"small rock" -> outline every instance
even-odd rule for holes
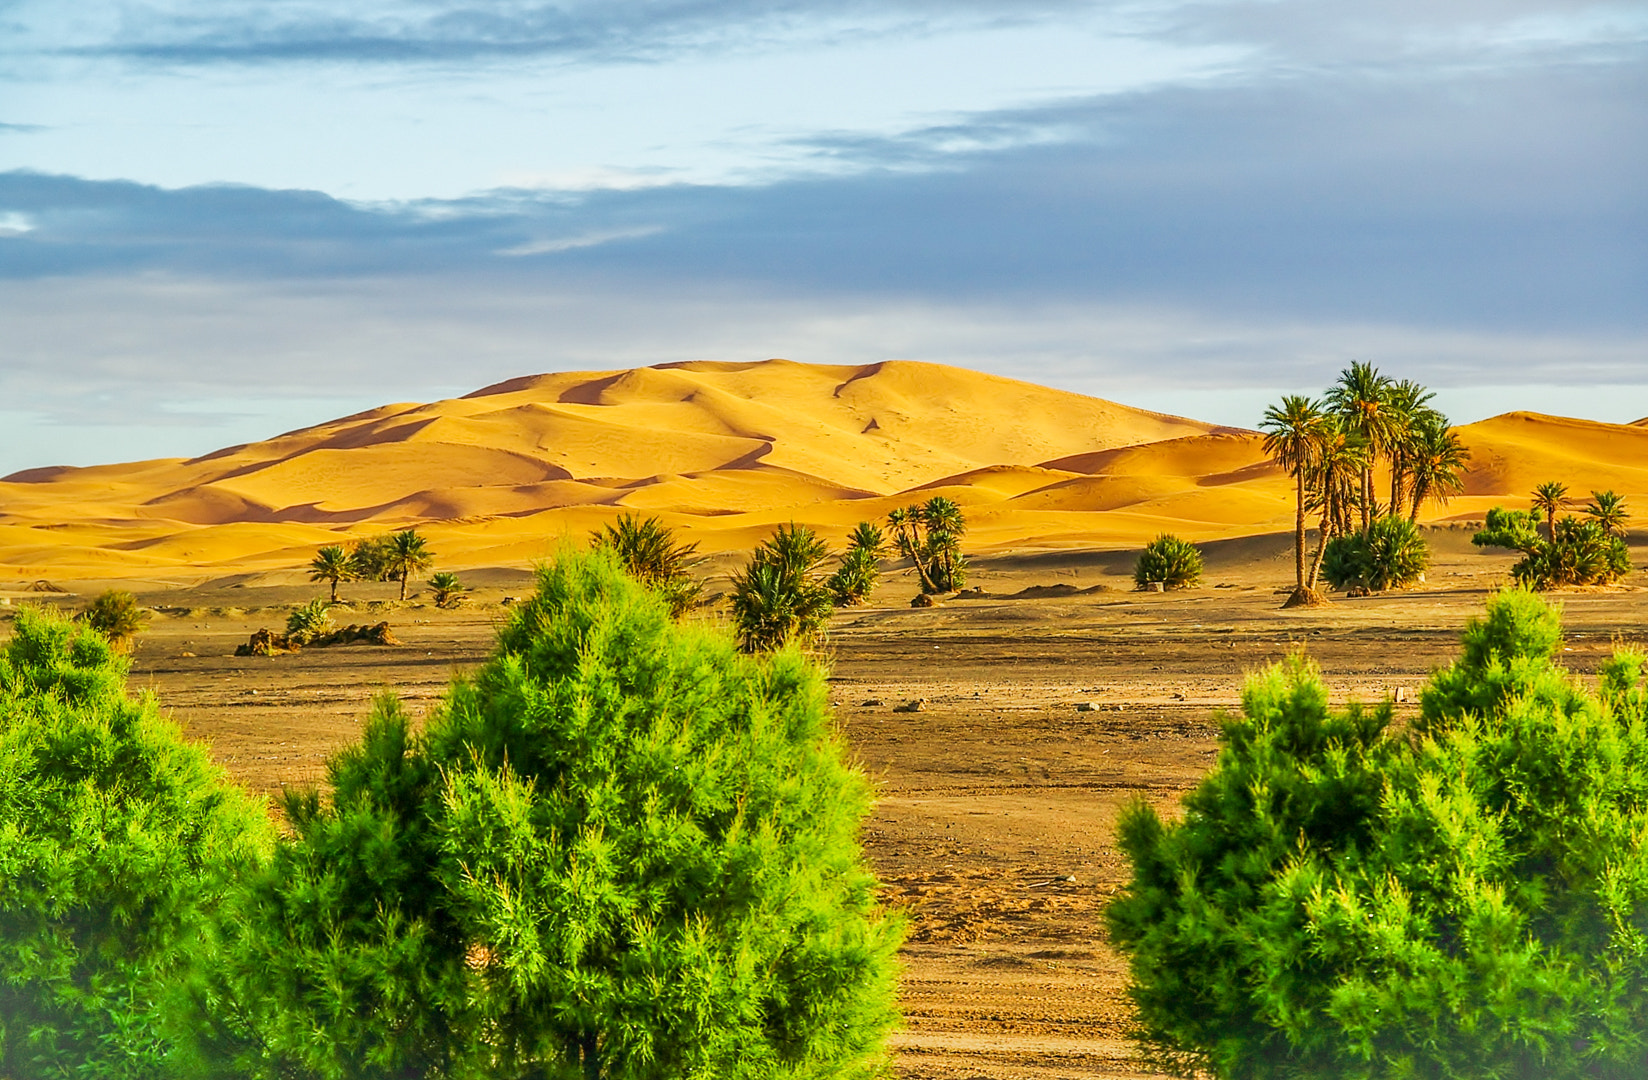
[[[926,699],[922,698],[906,702],[901,705],[895,706],[892,711],[896,713],[912,713],[925,711],[926,705]]]
[[[1097,711],[1098,707],[1095,703],[1088,701],[1075,703],[1075,710],[1078,712],[1090,712]]]
[[[937,600],[932,596],[928,594],[922,593],[913,598],[909,605],[914,608],[929,608],[937,606]]]
[[[1393,701],[1399,703],[1405,702],[1407,698],[1405,687],[1399,686],[1394,688],[1392,695]]]
[[[184,651],[179,654],[181,658],[196,658],[197,654],[191,651]]]
[[[870,698],[859,703],[860,708],[882,707],[885,703],[880,699]]]
[[[1164,592],[1165,588],[1165,583],[1160,581],[1147,582],[1147,591],[1158,593]]]

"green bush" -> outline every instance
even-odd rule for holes
[[[1484,529],[1473,535],[1472,544],[1481,547],[1501,547],[1525,552],[1540,541],[1538,530],[1539,518],[1533,511],[1510,510],[1495,506],[1488,511]]]
[[[434,602],[437,607],[444,609],[455,607],[465,599],[465,594],[469,591],[467,586],[463,585],[455,573],[443,571],[431,575],[429,582]]]
[[[756,549],[744,571],[732,575],[734,627],[742,650],[753,653],[776,650],[791,642],[812,643],[822,634],[832,608],[830,588],[817,572],[829,554],[824,543],[807,527],[792,523],[781,526]]]
[[[1328,541],[1322,560],[1322,574],[1334,589],[1360,587],[1375,591],[1404,587],[1417,581],[1429,566],[1428,547],[1417,525],[1405,518],[1392,516],[1376,519],[1368,529],[1339,536]]]
[[[1519,1077],[1613,1080],[1642,1076],[1648,1053],[1648,713],[1642,654],[1623,651],[1602,667],[1600,696],[1590,695],[1553,662],[1561,643],[1558,615],[1527,592],[1507,592],[1466,629],[1462,657],[1432,678],[1411,731],[1392,733],[1390,708],[1332,710],[1317,671],[1298,658],[1249,679],[1241,716],[1224,719],[1223,748],[1214,770],[1185,801],[1184,819],[1165,823],[1142,801],[1125,812],[1119,830],[1134,876],[1106,912],[1112,939],[1130,958],[1141,1039],[1164,1061],[1232,1078]]]
[[[309,643],[327,632],[332,626],[328,600],[315,599],[297,608],[288,615],[286,626],[286,637],[295,644],[300,645]]]
[[[138,604],[135,596],[131,592],[110,589],[100,594],[92,601],[81,617],[88,626],[106,639],[117,652],[128,653],[132,650],[136,636],[147,627],[148,615]]]
[[[1525,555],[1511,570],[1519,586],[1539,590],[1567,586],[1613,584],[1633,570],[1625,540],[1610,528],[1606,514],[1582,520],[1571,516],[1553,522],[1549,541],[1538,536],[1533,513],[1495,508],[1488,512],[1486,527],[1473,536],[1474,545],[1502,547],[1520,551]],[[1622,503],[1616,498],[1603,501],[1610,513],[1623,514]]]
[[[221,1029],[241,1039],[223,1074],[250,1077],[608,1079],[874,1076],[882,1065],[881,1040],[892,1021],[898,921],[881,913],[856,838],[871,797],[865,777],[844,763],[820,671],[791,651],[764,660],[741,657],[721,633],[673,624],[663,602],[599,552],[565,553],[541,572],[537,595],[511,615],[494,656],[472,681],[459,681],[420,737],[393,700],[380,701],[362,740],[330,763],[331,798],[308,793],[286,801],[294,834],[240,911]]]
[[[1203,573],[1203,561],[1199,548],[1171,534],[1163,533],[1148,544],[1137,559],[1134,570],[1134,579],[1138,587],[1143,588],[1153,582],[1162,582],[1166,589],[1192,588],[1199,583]]]
[[[273,836],[263,812],[224,780],[200,747],[184,742],[151,699],[125,696],[125,662],[100,635],[56,615],[23,608],[0,658],[0,1077],[147,1078],[173,1074],[189,972],[212,967],[215,914],[234,881],[254,865]]]

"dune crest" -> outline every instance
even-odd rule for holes
[[[855,522],[940,493],[967,507],[975,546],[1000,547],[1128,546],[1165,529],[1199,541],[1283,529],[1292,521],[1292,482],[1264,457],[1257,434],[962,369],[909,360],[852,367],[771,360],[757,363],[688,362],[633,369],[523,375],[444,402],[392,404],[203,456],[79,468],[37,467],[0,479],[0,578],[177,576],[302,566],[317,546],[413,525],[428,533],[447,566],[524,562],[547,553],[560,534],[579,536],[625,510],[655,513],[687,528],[705,551],[747,548],[780,521],[805,521],[837,540]],[[1467,493],[1443,514],[1469,515],[1498,500],[1522,505],[1535,482],[1561,478],[1577,493],[1608,486],[1630,497],[1648,490],[1648,424],[1612,425],[1514,412],[1460,429],[1474,455]]]

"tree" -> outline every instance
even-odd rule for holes
[[[511,615],[492,658],[472,680],[460,680],[420,734],[393,700],[380,700],[361,740],[329,763],[330,798],[308,791],[285,800],[293,835],[247,895],[221,993],[246,1036],[224,1073],[243,1076],[532,1080],[876,1076],[885,1067],[881,1041],[893,1022],[899,920],[883,913],[857,839],[872,796],[866,777],[848,765],[820,671],[794,651],[744,658],[719,631],[673,623],[661,598],[632,580],[607,553],[565,551],[540,572],[538,593]]]
[[[1268,407],[1259,428],[1265,432],[1263,443],[1265,453],[1295,479],[1296,493],[1295,549],[1296,587],[1290,603],[1308,603],[1315,593],[1306,587],[1306,522],[1308,482],[1322,454],[1323,445],[1330,431],[1330,421],[1315,402],[1302,395],[1286,395],[1280,405]]]
[[[1390,704],[1333,710],[1318,671],[1300,657],[1249,678],[1240,716],[1224,718],[1219,763],[1186,800],[1183,819],[1165,822],[1142,800],[1123,813],[1118,834],[1134,875],[1105,913],[1113,941],[1130,959],[1139,1028],[1146,1045],[1168,1063],[1244,1080],[1302,1077],[1549,1077],[1555,1080],[1619,1080],[1640,1076],[1648,1046],[1648,985],[1641,928],[1648,923],[1648,862],[1641,854],[1648,823],[1648,695],[1642,654],[1623,650],[1603,665],[1595,697],[1553,662],[1562,644],[1558,616],[1529,593],[1514,591],[1498,595],[1465,632],[1462,656],[1431,679],[1410,734],[1392,731]]]
[[[1407,467],[1410,480],[1411,507],[1408,519],[1415,524],[1425,501],[1432,501],[1444,506],[1449,498],[1464,491],[1466,467],[1470,458],[1470,452],[1458,435],[1449,428],[1447,418],[1434,410],[1427,410],[1413,429],[1407,452]],[[1392,504],[1392,514],[1399,513],[1400,502]]]
[[[383,549],[383,559],[384,571],[391,580],[400,580],[400,599],[405,600],[408,581],[412,575],[422,573],[433,565],[434,553],[428,550],[426,540],[412,529],[407,529],[395,533],[388,537]]]
[[[344,581],[354,580],[357,576],[357,568],[354,561],[341,545],[331,545],[320,548],[310,564],[310,580],[317,582],[325,581],[330,584],[330,602],[336,604],[339,584]]]
[[[1395,515],[1406,502],[1414,480],[1415,466],[1427,431],[1439,428],[1445,432],[1447,428],[1446,418],[1429,405],[1435,394],[1412,380],[1387,381],[1383,396],[1383,406],[1391,413],[1391,434],[1386,448],[1390,466],[1390,499],[1387,512]]]
[[[11,1077],[81,1076],[133,1080],[174,1076],[190,970],[213,967],[218,910],[238,880],[254,869],[274,837],[261,808],[231,785],[200,746],[185,742],[151,697],[130,698],[125,693],[127,663],[100,634],[51,612],[22,608],[0,658],[0,924],[0,1075]]]
[[[1533,493],[1532,508],[1544,514],[1547,526],[1546,537],[1548,541],[1555,542],[1555,524],[1557,514],[1568,505],[1567,486],[1557,481],[1546,481],[1537,486]]]
[[[1329,541],[1351,531],[1352,509],[1356,502],[1356,492],[1367,458],[1367,446],[1334,424],[1325,435],[1312,474],[1310,485],[1321,513],[1318,545],[1307,574],[1306,587],[1308,594],[1315,595],[1323,561]]]
[[[742,650],[753,653],[774,651],[792,642],[811,643],[822,633],[831,610],[831,593],[817,571],[829,555],[824,542],[807,527],[792,523],[778,527],[774,534],[757,547],[744,571],[732,575],[734,626]]]
[[[1326,392],[1326,404],[1337,416],[1344,430],[1368,447],[1368,456],[1362,471],[1359,504],[1362,529],[1371,527],[1376,508],[1373,485],[1373,470],[1378,457],[1387,453],[1399,430],[1396,414],[1387,402],[1390,380],[1380,374],[1371,364],[1358,361],[1341,373],[1338,382]]]
[[[1134,577],[1137,587],[1142,588],[1159,581],[1167,589],[1191,588],[1200,582],[1203,571],[1203,561],[1200,551],[1193,545],[1171,534],[1163,533],[1150,542],[1141,553],[1135,564]]]
[[[454,572],[436,572],[430,577],[429,582],[436,606],[443,609],[455,607],[464,599],[464,595],[469,591],[467,586],[463,585]]]
[[[1489,510],[1484,529],[1473,536],[1472,544],[1507,548],[1523,552],[1523,559],[1512,567],[1513,578],[1525,588],[1540,590],[1566,586],[1612,584],[1631,572],[1630,554],[1623,538],[1608,531],[1597,518],[1582,520],[1569,516],[1550,523],[1550,540],[1539,537],[1533,511],[1517,511],[1496,507]]]
[[[135,596],[128,591],[111,589],[99,594],[82,614],[83,621],[92,629],[104,637],[117,652],[130,654],[135,644],[135,637],[147,627],[149,616],[138,604]]]
[[[592,534],[592,545],[613,551],[631,575],[666,598],[673,616],[678,618],[695,603],[702,590],[702,582],[692,577],[691,570],[703,560],[695,557],[698,544],[678,542],[675,528],[665,526],[657,516],[645,517],[626,513]]]
[[[1592,498],[1585,508],[1585,513],[1607,533],[1613,536],[1624,538],[1625,533],[1625,524],[1629,517],[1627,507],[1623,498],[1610,490],[1592,492]]]
[[[876,586],[880,574],[879,563],[886,553],[886,537],[873,522],[861,521],[848,536],[848,544],[840,565],[826,583],[836,606],[853,606],[866,602]]]
[[[1322,572],[1335,589],[1362,588],[1377,592],[1402,587],[1417,581],[1428,567],[1428,548],[1417,526],[1407,519],[1399,516],[1385,516],[1374,521],[1370,528],[1336,537],[1326,546]]]
[[[935,496],[926,503],[891,511],[887,520],[900,555],[910,560],[925,595],[954,591],[965,584],[967,563],[959,547],[967,528],[964,515],[959,505],[947,497]]]

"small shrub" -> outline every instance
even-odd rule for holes
[[[286,626],[286,638],[295,645],[306,644],[325,634],[330,630],[332,623],[328,601],[317,599],[309,602],[291,612],[288,616]]]
[[[129,653],[134,646],[136,636],[147,627],[149,616],[138,604],[134,595],[130,592],[112,589],[102,593],[93,600],[81,617],[89,627],[104,637],[117,652]]]
[[[1514,510],[1496,506],[1490,509],[1486,516],[1484,528],[1472,536],[1473,545],[1481,547],[1501,547],[1525,552],[1541,540],[1538,534],[1538,516],[1532,511]]]
[[[1417,525],[1405,518],[1392,516],[1376,519],[1366,532],[1358,531],[1330,539],[1323,553],[1322,574],[1335,590],[1359,587],[1377,591],[1404,587],[1417,581],[1429,566],[1428,547]]]
[[[1603,665],[1594,697],[1554,663],[1562,642],[1557,614],[1527,592],[1500,593],[1466,630],[1461,658],[1432,677],[1410,735],[1390,732],[1390,707],[1332,709],[1317,670],[1299,658],[1250,678],[1239,717],[1225,717],[1218,764],[1186,800],[1184,818],[1165,822],[1143,801],[1125,811],[1118,830],[1134,876],[1106,912],[1114,942],[1130,958],[1139,1029],[1146,1046],[1169,1065],[1251,1080],[1305,1077],[1549,1077],[1558,1080],[1623,1080],[1640,1077],[1648,1047],[1648,978],[1642,928],[1648,925],[1648,696],[1642,654],[1623,650]]]
[[[429,580],[435,605],[439,608],[446,609],[456,607],[464,598],[469,588],[460,582],[456,574],[444,571],[433,574]]]
[[[822,633],[832,608],[830,590],[817,574],[828,553],[825,544],[809,528],[791,523],[780,527],[757,548],[745,570],[732,576],[734,625],[741,649],[750,653],[774,651],[793,641],[805,644],[816,640]]]
[[[868,781],[846,763],[820,671],[794,652],[763,659],[740,656],[723,634],[672,623],[663,602],[601,553],[570,552],[540,572],[538,595],[512,612],[494,655],[472,681],[460,681],[420,735],[393,700],[380,701],[361,741],[331,761],[329,799],[310,791],[286,800],[294,836],[248,895],[218,998],[231,1003],[242,1040],[224,1072],[232,1076],[602,1078],[617,1080],[882,1076],[881,1040],[893,1021],[899,921],[882,913],[856,838],[871,799]]]
[[[877,585],[880,574],[879,562],[886,552],[885,534],[872,522],[862,520],[848,537],[848,546],[840,565],[826,583],[836,606],[855,606],[866,602]]]
[[[1193,587],[1199,583],[1203,573],[1203,561],[1199,548],[1173,535],[1164,533],[1148,544],[1135,563],[1134,580],[1140,589],[1153,582],[1162,582],[1167,589],[1180,589]]]

